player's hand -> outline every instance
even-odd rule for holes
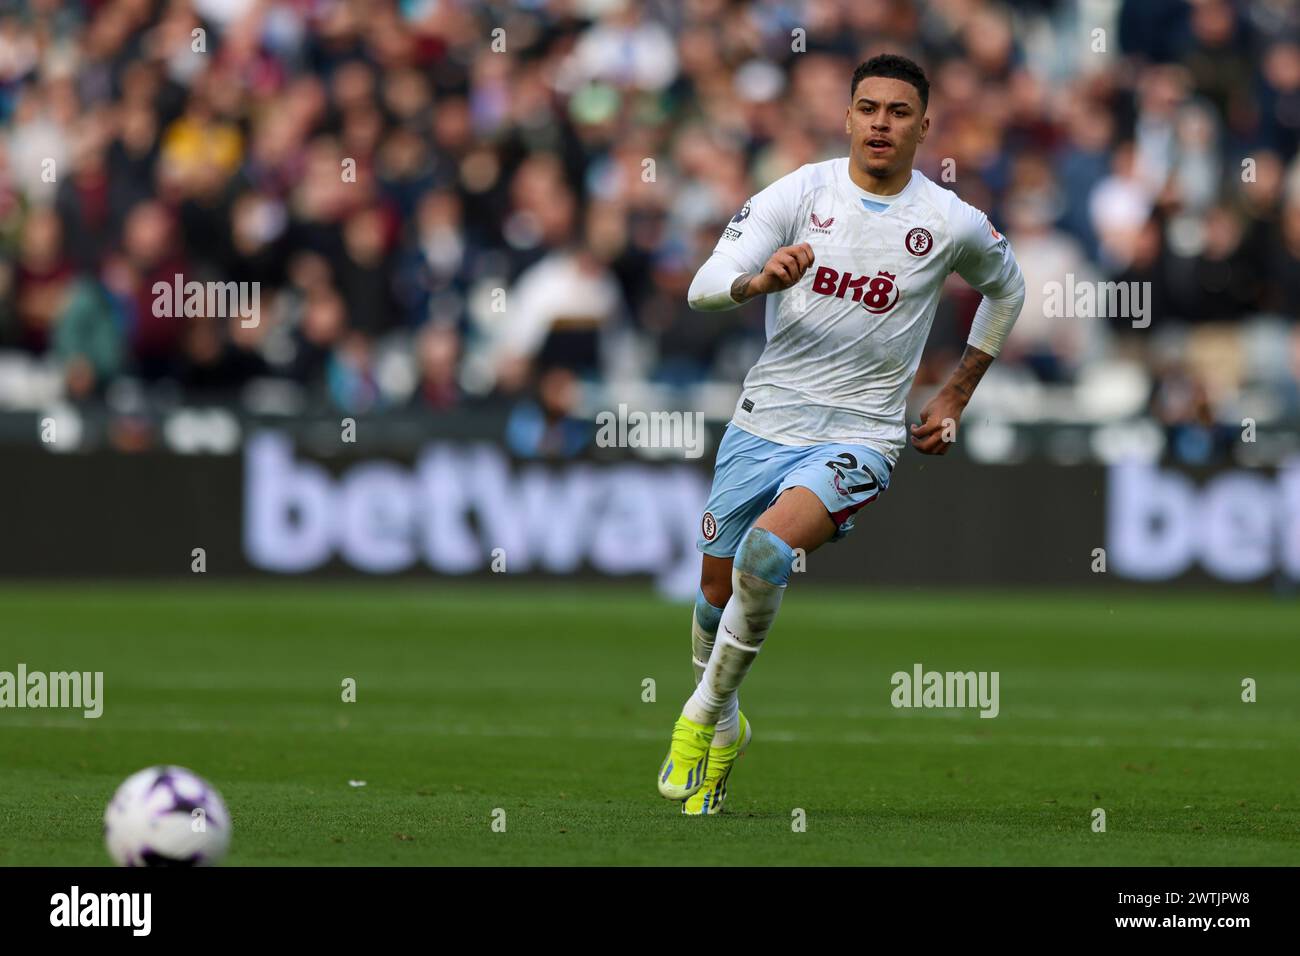
[[[798,283],[815,259],[812,247],[807,243],[801,243],[797,245],[779,248],[769,259],[763,268],[762,272],[751,280],[750,290],[758,294],[766,294],[785,290]]]
[[[966,402],[962,396],[948,389],[942,389],[920,411],[920,424],[912,424],[911,429],[911,446],[923,454],[945,455],[956,440],[957,430]]]

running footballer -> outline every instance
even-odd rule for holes
[[[722,811],[730,769],[753,735],[737,694],[777,615],[797,548],[806,554],[850,532],[855,513],[882,493],[906,444],[923,454],[943,455],[955,439],[963,409],[1003,344],[1024,302],[1024,281],[1008,243],[983,213],[912,168],[916,150],[928,134],[929,83],[919,65],[901,56],[882,54],[860,65],[853,74],[845,125],[850,155],[801,167],[754,195],[729,222],[712,255],[699,269],[687,294],[692,309],[726,310],[765,295],[767,345],[747,376],[735,412],[718,449],[714,478],[696,546],[703,552],[701,583],[693,614],[691,647],[697,687],[683,708],[657,779],[659,792],[696,816]],[[905,406],[947,275],[954,271],[983,295],[960,364],[910,428],[905,424]]]

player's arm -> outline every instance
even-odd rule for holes
[[[920,423],[911,425],[911,445],[924,454],[946,454],[956,436],[957,424],[978,383],[995,357],[968,343],[958,366],[942,389],[920,411]]]
[[[757,296],[785,290],[798,283],[815,259],[811,246],[806,243],[778,248],[758,272],[737,271],[735,263],[721,253],[715,253],[698,270],[688,292],[688,301],[692,309],[703,311],[716,311],[734,308]]]
[[[1024,280],[1006,239],[996,232],[981,213],[978,218],[966,217],[958,234],[959,250],[953,269],[984,295],[973,321],[966,348],[958,366],[944,386],[921,410],[919,424],[911,425],[911,445],[924,454],[945,454],[956,439],[957,427],[963,412],[978,384],[1000,351],[1022,308],[1025,296]],[[968,206],[963,211],[976,212]]]
[[[773,183],[750,199],[727,225],[711,256],[698,270],[688,291],[688,302],[693,310],[716,311],[734,308],[756,296],[785,290],[798,283],[814,260],[813,250],[806,242],[790,246],[798,204],[798,175],[798,170]]]

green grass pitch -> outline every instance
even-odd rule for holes
[[[1264,596],[827,591],[795,584],[741,695],[757,736],[732,775],[727,815],[686,819],[653,788],[671,725],[690,689],[688,606],[667,604],[643,589],[532,585],[504,578],[479,584],[7,586],[0,590],[0,670],[103,670],[106,712],[98,721],[55,710],[0,710],[0,865],[106,865],[101,835],[103,808],[117,784],[134,770],[164,761],[189,766],[219,786],[234,816],[233,865],[547,864],[1296,865],[1300,860],[1300,619],[1295,603]],[[892,708],[890,675],[918,662],[927,669],[999,671],[1001,714]],[[1241,702],[1241,681],[1257,681],[1258,702]],[[341,682],[356,679],[357,702],[342,702]],[[1106,833],[1092,832],[1092,809],[1106,810]],[[642,701],[645,678],[655,680],[655,702]],[[796,809],[807,815],[804,833],[791,827]],[[505,832],[492,829],[496,809],[504,810]]]

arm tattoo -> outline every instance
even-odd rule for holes
[[[963,354],[958,367],[952,374],[946,386],[954,391],[965,401],[969,401],[982,377],[993,362],[993,357],[974,347],[968,345]]]
[[[747,273],[737,277],[733,282],[730,288],[730,295],[737,303],[743,303],[752,297],[747,291],[749,283],[755,276],[751,273]]]

